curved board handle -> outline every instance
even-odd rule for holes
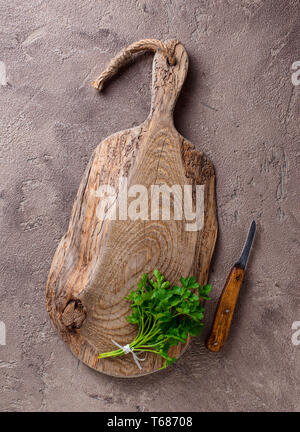
[[[176,62],[175,52],[175,47],[178,42],[173,39],[172,44],[166,44],[158,40],[154,39],[144,39],[133,43],[126,48],[125,48],[115,57],[112,60],[107,67],[101,74],[97,79],[92,82],[92,86],[100,91],[101,91],[105,82],[118,72],[121,67],[122,67],[132,58],[133,54],[144,51],[161,52],[167,59],[169,64],[173,66]]]
[[[92,82],[92,86],[101,92],[105,83],[114,75],[132,58],[133,54],[143,51],[151,51],[155,53],[153,64],[152,83],[152,93],[150,115],[150,119],[155,116],[159,119],[166,119],[173,122],[172,114],[188,70],[188,57],[185,49],[181,43],[174,39],[163,42],[155,39],[146,39],[136,42],[124,49],[111,61],[107,67],[97,79]]]
[[[234,266],[231,271],[224,286],[217,308],[210,336],[206,342],[206,346],[210,351],[217,352],[223,347],[227,339],[229,332],[240,289],[244,276],[245,270],[238,266]]]

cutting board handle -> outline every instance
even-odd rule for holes
[[[112,60],[107,67],[96,80],[92,82],[92,86],[100,91],[103,89],[104,83],[118,72],[120,68],[124,66],[132,57],[133,54],[143,51],[149,51],[156,52],[160,51],[167,59],[169,64],[173,66],[176,62],[176,59],[174,55],[175,44],[172,46],[168,46],[162,42],[158,40],[154,39],[145,39],[133,43],[126,48],[125,48],[114,58]]]
[[[109,64],[97,79],[92,82],[92,86],[101,92],[106,81],[116,74],[132,57],[136,53],[144,51],[151,51],[156,53],[153,66],[152,91],[152,97],[150,115],[152,118],[156,112],[160,118],[172,116],[175,104],[186,76],[188,65],[188,57],[185,48],[176,40],[169,40],[164,42],[154,39],[145,39],[133,43],[119,53]]]

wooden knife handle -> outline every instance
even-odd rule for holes
[[[213,352],[219,352],[224,345],[227,339],[229,332],[231,323],[238,297],[241,285],[245,274],[245,270],[238,266],[234,266],[231,271],[224,286],[217,308],[210,336],[209,337],[206,342],[206,347]]]

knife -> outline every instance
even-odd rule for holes
[[[254,239],[256,228],[256,222],[253,220],[250,227],[247,238],[240,257],[231,270],[228,277],[219,300],[214,319],[211,332],[206,342],[206,346],[210,351],[217,352],[221,350],[227,340],[239,293],[244,277],[245,271],[251,248]]]

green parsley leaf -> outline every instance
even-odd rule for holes
[[[125,299],[131,302],[132,313],[126,319],[130,323],[138,326],[138,332],[136,338],[129,344],[133,351],[142,351],[154,353],[162,357],[165,361],[162,368],[164,368],[176,361],[176,357],[169,357],[168,351],[171,346],[176,346],[180,343],[186,343],[188,336],[198,336],[203,327],[204,306],[198,301],[201,299],[209,299],[208,295],[212,288],[211,284],[200,286],[195,277],[180,277],[181,286],[171,286],[170,281],[165,281],[165,277],[156,269],[153,273],[153,279],[149,279],[148,273],[143,274],[138,282],[136,291],[131,291]],[[114,357],[124,355],[122,348],[114,351],[100,354],[98,358]]]

